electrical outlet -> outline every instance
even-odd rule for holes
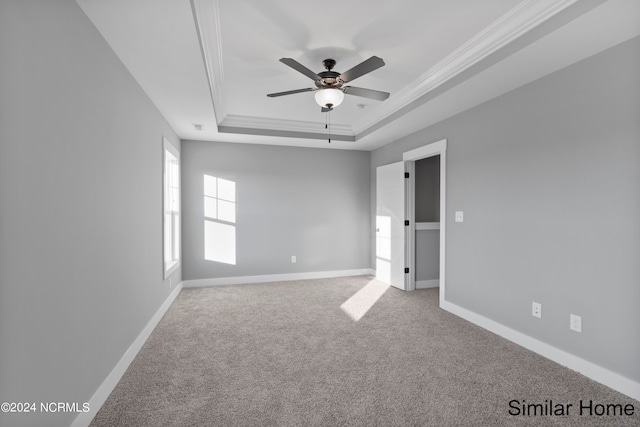
[[[292,255],[291,258],[291,263],[293,264],[297,262],[297,257],[294,255]]]
[[[570,314],[570,329],[579,333],[581,333],[581,316]]]
[[[540,303],[532,302],[532,316],[539,318],[543,317],[542,316],[542,307]]]

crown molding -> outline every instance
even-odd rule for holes
[[[328,132],[322,123],[316,122],[289,120],[244,116],[232,115],[228,115],[219,123],[219,127],[245,129],[262,129],[272,131],[281,131],[299,133],[310,133],[312,134],[319,133],[324,135]],[[350,125],[331,124],[330,129],[331,135],[355,137]]]
[[[227,112],[226,100],[224,90],[224,74],[220,17],[218,4],[218,0],[191,0],[192,9],[197,33],[205,67],[205,70],[210,89],[216,123],[219,123],[226,116]]]
[[[508,45],[531,30],[580,0],[525,0],[512,9],[478,34],[428,70],[418,78],[391,97],[368,117],[353,125],[355,134],[359,135],[384,120],[416,101],[484,59]]]
[[[400,91],[394,94],[366,117],[353,125],[332,125],[331,131],[333,135],[359,139],[395,117],[402,115],[404,111],[422,100],[433,91],[500,50],[580,0],[524,0],[512,9],[406,86]],[[325,133],[324,128],[318,129],[318,123],[244,116],[228,115],[225,98],[224,87],[223,56],[222,52],[218,0],[191,0],[195,20],[210,87],[216,120],[220,131],[259,134],[260,130],[265,130],[269,134],[296,135]]]

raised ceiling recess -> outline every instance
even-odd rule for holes
[[[332,13],[313,13],[306,2],[291,0],[252,0],[236,1],[202,0],[181,1],[167,0],[76,0],[180,137],[184,139],[371,150],[398,139],[640,34],[640,3],[636,0],[397,0],[393,2],[362,0],[345,1],[324,0],[321,8]],[[331,112],[332,145],[326,143],[325,114],[321,114],[314,94],[329,89],[338,89],[344,96],[339,107]],[[377,58],[384,58],[384,66],[358,76],[356,88],[343,76],[360,64],[379,65]],[[302,91],[291,96],[267,96],[297,89]],[[391,95],[386,100],[376,99],[387,93]]]

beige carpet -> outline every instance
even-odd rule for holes
[[[373,279],[364,275],[359,277],[183,289],[96,417],[91,426],[501,426],[520,425],[623,426],[640,425],[640,403],[448,313],[438,308],[438,288],[407,293],[391,288],[357,322],[340,307]],[[580,414],[580,403],[634,405],[634,416]],[[546,415],[522,415],[522,404],[571,405],[568,416]],[[509,403],[518,399],[519,416]]]

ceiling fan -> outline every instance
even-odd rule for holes
[[[280,61],[297,71],[314,80],[316,87],[267,94],[268,97],[275,97],[310,91],[316,91],[315,97],[316,101],[321,107],[321,112],[327,112],[340,105],[344,98],[344,94],[348,94],[372,99],[382,101],[388,98],[390,94],[386,92],[350,86],[343,86],[344,84],[352,81],[385,65],[384,61],[380,58],[376,56],[371,57],[343,73],[332,71],[337,62],[333,59],[326,59],[322,62],[327,71],[315,73],[292,58],[282,58]]]

